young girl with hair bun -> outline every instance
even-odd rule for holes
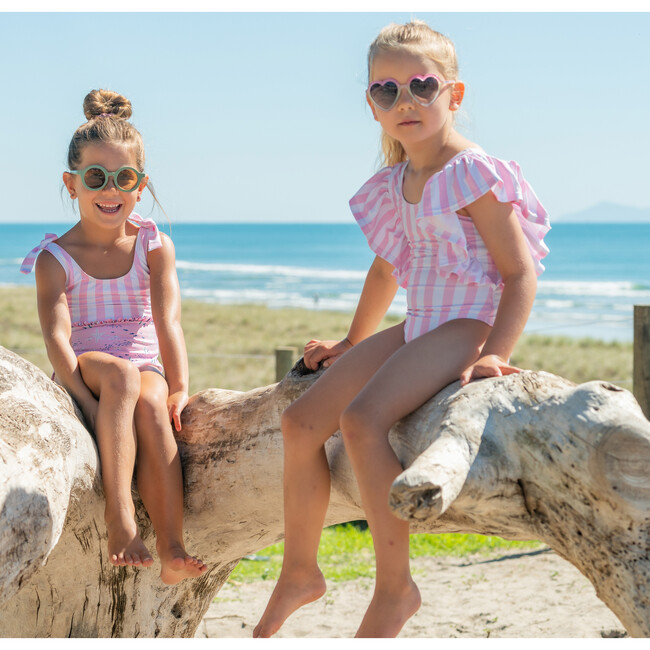
[[[153,220],[143,218],[134,211],[149,180],[144,171],[144,149],[141,135],[129,121],[132,104],[123,96],[107,90],[93,90],[85,98],[83,108],[88,121],[75,131],[68,149],[68,171],[63,173],[63,182],[71,198],[78,201],[79,221],[60,238],[51,233],[27,255],[20,270],[29,274],[35,262],[38,310],[48,356],[53,366],[55,378],[76,400],[97,440],[106,502],[105,514],[108,536],[108,558],[113,565],[149,567],[154,562],[137,529],[131,486],[135,466],[138,489],[156,532],[156,546],[161,563],[161,580],[169,585],[204,574],[207,565],[185,552],[183,537],[183,483],[180,459],[172,427],[181,431],[181,414],[188,401],[188,363],[181,323],[180,295],[173,244],[167,236],[159,232]]]
[[[387,505],[390,486],[403,469],[388,441],[389,428],[450,383],[520,372],[508,361],[531,311],[542,258],[549,252],[542,240],[549,228],[547,215],[516,163],[494,158],[454,129],[454,117],[463,100],[465,87],[458,77],[458,67],[453,43],[421,21],[385,27],[369,48],[367,100],[375,120],[380,124],[386,166],[368,180],[349,203],[375,255],[347,336],[341,341],[309,341],[303,357],[307,368],[331,367],[283,413],[285,550],[281,575],[253,636],[272,636],[294,610],[322,596],[327,588],[316,558],[330,493],[330,473],[323,443],[339,428],[358,483],[376,554],[376,581],[374,593],[356,635],[362,637],[394,637],[420,606],[420,595],[409,569],[409,523],[394,516]],[[404,323],[373,334],[392,301],[399,285],[406,289],[408,307]]]

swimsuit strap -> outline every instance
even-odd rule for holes
[[[27,274],[31,272],[38,254],[51,243],[58,238],[58,235],[51,233],[46,233],[45,237],[37,246],[32,249],[24,259],[21,265],[20,270],[22,273]]]
[[[150,231],[150,235],[148,239],[148,245],[147,250],[153,250],[162,247],[162,243],[159,230],[154,220],[141,217],[138,213],[133,212],[128,218],[128,220],[146,230]]]
[[[153,250],[162,246],[159,230],[154,220],[144,218],[136,213],[132,213],[127,219],[148,231],[150,235],[148,239],[148,250]],[[51,243],[58,238],[58,235],[51,233],[46,233],[45,238],[35,247],[30,251],[21,264],[20,271],[25,274],[30,273],[33,268],[36,259],[39,253]]]

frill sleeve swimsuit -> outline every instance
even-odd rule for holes
[[[150,273],[147,261],[147,252],[163,246],[156,223],[133,212],[128,220],[139,227],[136,241],[132,268],[122,277],[106,279],[97,279],[87,274],[67,252],[55,242],[57,235],[47,234],[44,240],[27,255],[21,267],[22,273],[30,273],[39,251],[46,250],[54,256],[64,269],[66,277],[65,291],[71,320],[71,346],[77,356],[89,351],[100,351],[131,362],[139,367],[150,366],[162,371],[162,365],[158,359],[159,347],[151,308],[150,285]]]
[[[350,207],[372,250],[395,267],[393,274],[397,281],[407,291],[407,311],[404,336],[407,342],[453,319],[464,318],[477,319],[493,326],[504,282],[471,218],[456,213],[491,190],[499,202],[511,203],[522,229],[538,275],[545,269],[540,261],[549,252],[542,239],[550,228],[547,214],[530,186],[525,180],[517,163],[513,161],[508,162],[492,157],[477,149],[466,149],[447,162],[443,169],[432,176],[425,185],[421,201],[417,204],[409,204],[403,197],[402,185],[406,162],[382,169],[361,187],[350,201]]]

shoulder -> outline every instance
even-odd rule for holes
[[[35,268],[37,272],[40,270],[46,271],[50,271],[56,268],[61,268],[61,266],[54,255],[47,249],[41,250],[36,259]]]
[[[163,269],[174,267],[175,263],[175,248],[172,239],[167,235],[163,233],[159,233],[160,241],[161,245],[155,248],[151,248],[147,253],[147,261],[152,271],[165,270]]]
[[[444,166],[440,173],[444,174],[455,173],[461,173],[468,168],[485,166],[494,167],[494,158],[477,145],[461,149],[451,156]]]
[[[392,193],[395,189],[397,180],[400,173],[405,165],[405,163],[400,163],[393,166],[383,168],[366,181],[356,193],[350,198],[349,204],[355,217],[363,216],[366,213],[380,208],[382,204],[387,205],[393,203]]]
[[[366,181],[364,183],[355,195],[356,196],[374,187],[387,188],[391,178],[395,177],[405,165],[407,163],[399,163],[395,165],[383,167]]]
[[[50,251],[43,249],[37,256],[34,269],[36,282],[39,288],[64,288],[66,283],[66,273],[64,268],[54,255]]]
[[[464,174],[473,173],[477,179],[482,177],[488,182],[497,181],[509,176],[521,176],[521,170],[517,162],[513,160],[505,160],[492,155],[486,152],[481,148],[477,146],[462,150],[453,156],[446,164],[439,174],[444,175]]]
[[[161,248],[172,252],[175,250],[173,242],[171,238],[167,234],[160,232],[159,234],[161,242]]]
[[[424,195],[428,200],[428,210],[434,213],[447,212],[453,213],[474,202],[491,191],[500,202],[521,200],[523,194],[522,187],[523,179],[519,165],[513,161],[505,161],[490,155],[478,148],[468,148],[453,156],[438,173],[434,174],[428,181]]]

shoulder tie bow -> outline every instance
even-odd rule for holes
[[[38,255],[49,244],[58,238],[58,235],[51,233],[46,233],[45,238],[35,247],[30,251],[23,261],[20,268],[21,273],[27,274],[31,272]]]

